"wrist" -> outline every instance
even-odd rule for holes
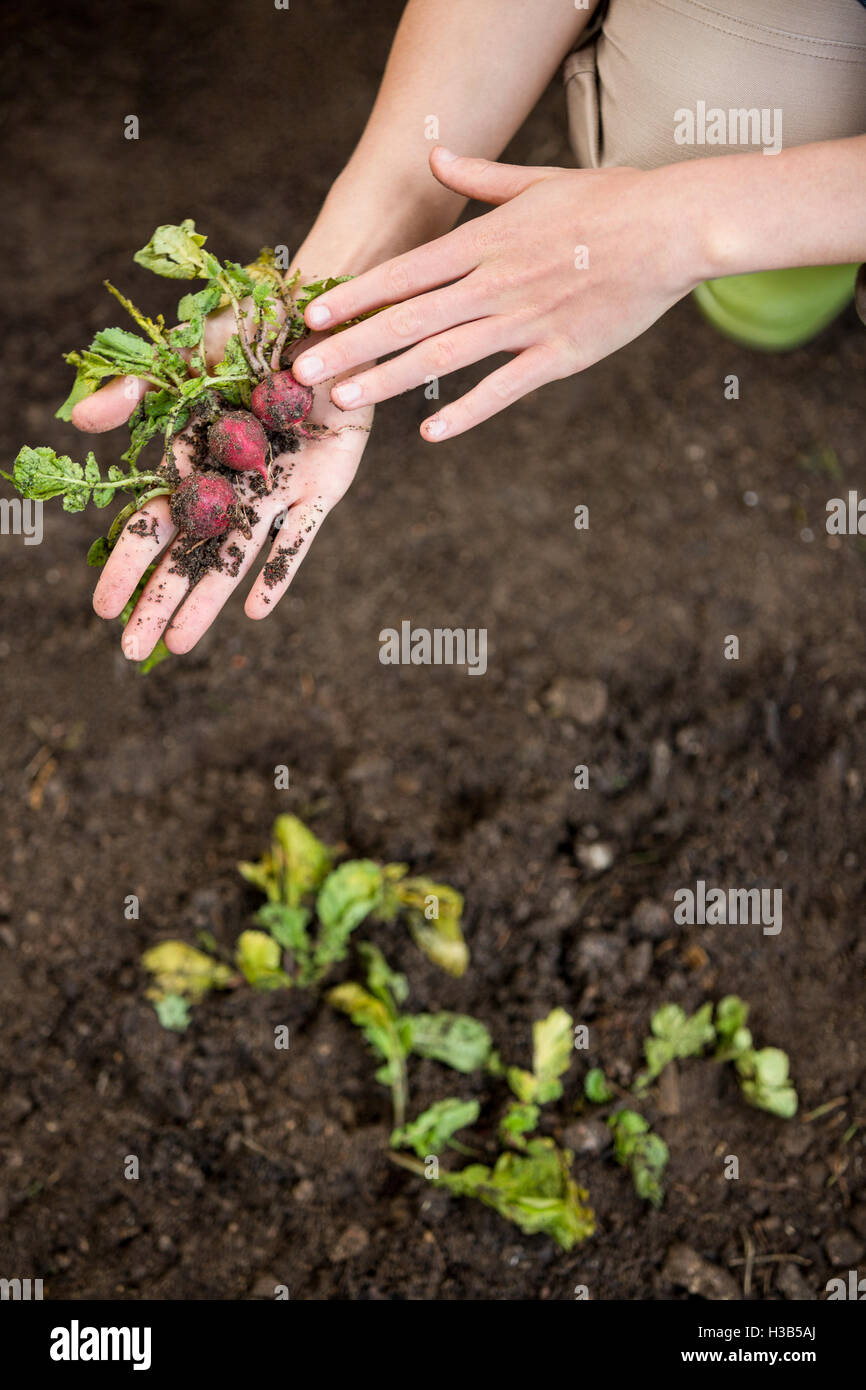
[[[293,268],[300,267],[306,279],[328,274],[359,274],[393,257],[443,235],[453,225],[465,201],[439,186],[428,171],[425,179],[401,181],[393,172],[386,186],[379,187],[373,177],[363,177],[349,166],[334,182],[315,221],[293,260]]]

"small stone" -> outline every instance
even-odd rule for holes
[[[787,1299],[797,1301],[814,1301],[815,1297],[797,1265],[789,1262],[781,1267],[777,1280],[778,1286]]]
[[[313,1197],[315,1192],[315,1188],[312,1181],[305,1178],[298,1182],[293,1189],[292,1195],[295,1201],[302,1204],[309,1202]]]
[[[713,1265],[688,1246],[678,1244],[670,1247],[661,1272],[662,1279],[667,1283],[686,1288],[692,1295],[714,1301],[731,1301],[741,1299],[741,1290],[729,1273]]]
[[[612,846],[602,841],[589,844],[579,844],[576,848],[576,857],[581,866],[589,872],[594,873],[602,873],[611,867],[614,861],[614,852]]]
[[[351,1224],[346,1228],[333,1247],[330,1253],[330,1260],[335,1263],[352,1258],[362,1253],[369,1243],[369,1236],[367,1231],[358,1224]]]
[[[866,1252],[866,1248],[863,1241],[850,1230],[844,1228],[830,1234],[825,1243],[825,1249],[830,1262],[837,1267],[856,1267]]]
[[[591,1119],[583,1121],[577,1121],[567,1126],[562,1135],[564,1146],[581,1155],[599,1155],[611,1144],[612,1134],[608,1126],[600,1120]]]
[[[659,940],[665,937],[671,929],[671,915],[662,905],[649,898],[645,898],[639,901],[632,915],[631,924],[636,933],[651,939]]]
[[[862,1236],[866,1239],[866,1203],[860,1202],[853,1207],[849,1214],[849,1220],[852,1227]]]
[[[608,699],[607,688],[601,680],[561,677],[553,681],[544,694],[544,701],[552,716],[571,718],[584,727],[598,723],[607,711]]]
[[[647,939],[638,943],[626,952],[624,965],[626,974],[631,983],[637,985],[643,983],[649,974],[653,960],[653,949],[651,944]]]
[[[814,1131],[807,1125],[799,1125],[790,1125],[786,1127],[781,1138],[781,1148],[787,1154],[793,1157],[801,1157],[810,1146],[814,1138]]]
[[[608,971],[618,965],[623,949],[623,942],[615,936],[594,933],[584,934],[577,945],[576,958],[578,967],[581,971],[592,973]]]

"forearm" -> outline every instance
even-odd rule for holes
[[[445,233],[457,219],[466,200],[437,183],[428,167],[429,150],[437,140],[458,150],[496,158],[533,108],[566,53],[578,38],[598,0],[590,0],[589,9],[578,9],[568,0],[409,0],[398,28],[377,98],[358,146],[334,184],[297,260],[315,272],[317,260],[334,246],[327,268],[335,265],[334,256],[344,261],[339,270],[357,272]]]
[[[682,210],[684,240],[693,246],[697,280],[757,271],[810,265],[839,264],[866,260],[866,135],[847,139],[800,146],[771,157],[756,153],[694,160],[659,170],[653,176],[666,183],[668,194]]]

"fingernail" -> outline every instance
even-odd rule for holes
[[[352,382],[348,382],[338,385],[332,392],[332,396],[338,405],[343,406],[348,406],[357,402],[360,398],[362,394],[362,389],[360,385]]]
[[[332,317],[331,312],[326,306],[314,304],[308,310],[306,316],[308,324],[312,327],[318,328],[322,327],[328,323]]]
[[[436,152],[439,159],[443,162],[451,162],[457,159],[458,157],[453,151],[439,145]]]
[[[425,432],[428,437],[433,438],[439,438],[446,433],[448,427],[446,421],[440,417],[434,417],[427,421],[425,425]]]
[[[301,382],[310,385],[315,383],[323,373],[324,365],[321,359],[315,355],[308,354],[301,357],[294,366],[294,374]]]

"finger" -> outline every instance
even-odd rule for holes
[[[521,352],[509,363],[493,372],[471,391],[424,422],[421,427],[422,436],[431,443],[457,436],[499,412],[523,396],[561,375],[557,357],[547,345],[538,344]]]
[[[189,578],[179,570],[176,563],[186,548],[185,539],[179,538],[163,556],[147,583],[125,627],[121,643],[124,654],[132,661],[141,661],[150,655],[176,609],[183,599],[189,587]]]
[[[316,298],[305,310],[305,320],[309,328],[319,330],[330,327],[377,308],[419,295],[464,275],[474,268],[478,258],[473,256],[471,240],[463,226],[447,234],[411,251],[391,259]]]
[[[302,354],[293,365],[294,375],[305,384],[314,385],[354,368],[369,360],[392,353],[476,316],[482,307],[473,305],[462,282],[396,305],[355,326],[324,340],[313,350]]]
[[[151,388],[148,382],[133,376],[117,377],[92,395],[77,403],[71,411],[71,422],[80,430],[87,433],[100,433],[116,428],[126,422],[146,392]]]
[[[164,634],[166,645],[172,653],[179,655],[189,653],[211,625],[246,574],[266,541],[273,522],[273,516],[270,512],[253,526],[250,539],[245,539],[237,530],[231,533],[220,551],[223,568],[210,571],[191,589]]]
[[[414,387],[470,365],[497,352],[514,350],[518,345],[507,337],[509,329],[513,332],[512,322],[504,317],[485,318],[461,325],[445,333],[425,340],[398,356],[340,383],[331,390],[331,399],[342,409],[354,409],[361,405],[372,404],[388,399]]]
[[[93,597],[93,609],[102,619],[114,619],[119,617],[144,573],[174,537],[177,529],[171,519],[167,497],[159,497],[136,512],[121,534],[101,572]]]
[[[441,146],[436,146],[429,157],[431,169],[438,181],[453,191],[488,204],[499,205],[513,198],[530,186],[555,171],[550,169],[501,163],[487,159],[459,156]]]
[[[101,572],[93,598],[93,606],[98,615],[105,619],[118,618],[146,570],[174,538],[177,529],[171,519],[168,498],[164,496],[154,499],[144,507],[135,512],[125,526]],[[174,442],[173,453],[179,476],[185,477],[192,468],[192,449],[188,440],[180,435]]]
[[[268,560],[247,597],[244,611],[249,618],[258,620],[267,616],[287,590],[312,542],[327,514],[327,510],[319,500],[304,500],[290,508],[269,554]]]

